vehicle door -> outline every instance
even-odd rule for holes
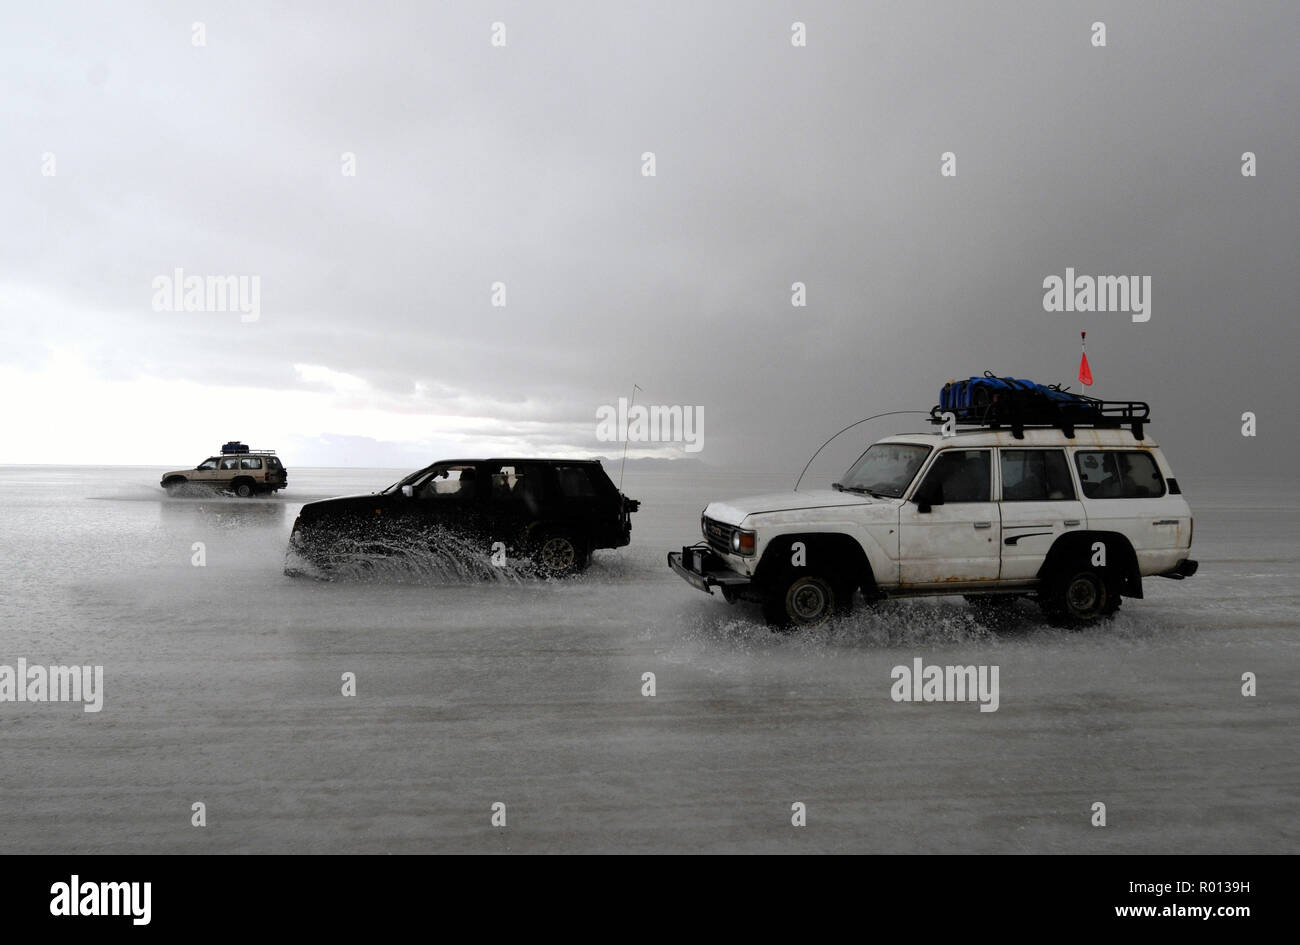
[[[486,496],[489,489],[486,479],[475,464],[457,463],[435,466],[425,477],[414,484],[409,501],[395,505],[394,511],[405,525],[429,536],[437,542],[447,535],[458,541],[470,542],[476,548],[487,535]]]
[[[220,459],[214,479],[214,483],[223,488],[229,487],[232,482],[239,474],[240,456],[224,456]]]
[[[911,499],[900,507],[900,583],[906,586],[937,587],[968,582],[996,582],[999,576],[1001,529],[998,506],[993,500],[992,449],[948,449],[938,451],[913,492]]]
[[[259,485],[265,483],[265,471],[263,458],[259,456],[245,456],[240,458],[240,474],[246,476],[253,478]]]
[[[1081,528],[1085,520],[1082,502],[1078,498],[1065,449],[1035,449],[1003,448],[999,451],[1002,537],[1000,581],[1012,583],[1023,583],[1035,580],[1049,550],[1060,535]]]
[[[188,478],[191,482],[210,483],[216,480],[218,473],[218,468],[220,461],[220,457],[209,457],[196,467],[196,469],[190,473]]]
[[[526,463],[507,463],[497,465],[490,470],[486,512],[489,537],[492,542],[501,541],[512,554],[524,546],[541,518],[546,488],[546,466]]]

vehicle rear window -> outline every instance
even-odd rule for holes
[[[587,498],[596,496],[597,492],[591,480],[588,468],[581,466],[556,466],[556,473],[560,491],[565,497],[574,498]]]
[[[275,457],[267,457],[267,463],[268,467],[273,469],[277,469],[281,468],[280,461]]]
[[[1002,501],[1035,501],[1074,500],[1075,492],[1063,450],[1001,450]]]
[[[1152,456],[1145,451],[1076,451],[1075,460],[1084,496],[1092,499],[1160,497],[1166,493],[1164,481]]]

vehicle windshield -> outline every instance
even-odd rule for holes
[[[846,491],[858,492],[882,497],[897,498],[902,496],[930,452],[930,447],[916,444],[879,443],[870,447],[853,465],[844,476],[839,485]]]
[[[382,490],[379,494],[389,494],[399,491],[401,486],[409,484],[413,484],[421,477],[430,471],[428,467],[418,470],[406,476]]]

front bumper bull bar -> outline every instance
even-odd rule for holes
[[[692,546],[685,546],[679,551],[667,553],[667,563],[676,574],[695,588],[711,595],[713,587],[722,587],[725,594],[730,591],[739,591],[751,584],[751,579],[728,566],[724,559],[706,545],[702,543]]]

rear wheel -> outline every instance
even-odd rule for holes
[[[1057,573],[1044,590],[1040,602],[1047,613],[1068,625],[1081,626],[1091,624],[1114,614],[1120,606],[1121,598],[1118,585],[1102,572],[1090,567],[1064,568]]]
[[[239,498],[250,498],[254,493],[254,484],[248,480],[237,480],[232,486],[232,490]]]
[[[578,573],[587,567],[589,557],[585,544],[572,535],[565,533],[555,533],[543,537],[536,554],[536,562],[542,573],[551,577],[563,577]]]

